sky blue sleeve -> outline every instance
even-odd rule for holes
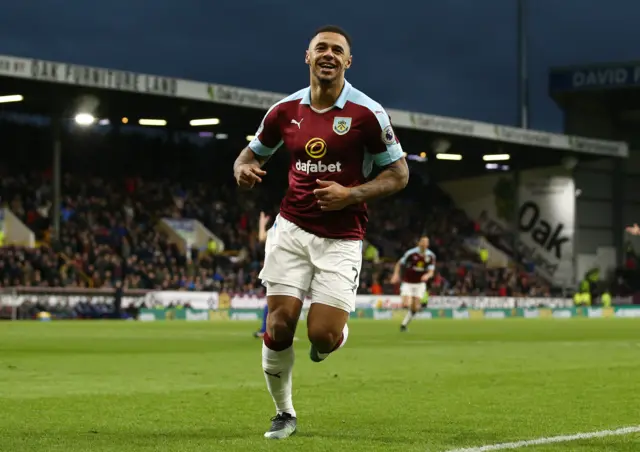
[[[431,263],[428,267],[428,270],[435,270],[436,255],[432,251],[428,250],[428,255],[432,256],[431,257]]]
[[[406,265],[407,260],[409,256],[413,253],[414,249],[409,249],[411,250],[406,251],[404,255],[399,260],[402,265]]]
[[[375,138],[372,137],[374,143],[368,147],[370,153],[373,154],[375,165],[382,167],[389,165],[403,158],[404,152],[401,145],[396,136],[387,113],[383,110],[378,110],[374,112],[377,121],[376,134]]]
[[[249,147],[257,156],[268,157],[274,154],[283,143],[279,126],[277,103],[265,115],[257,131],[255,136],[249,144]]]

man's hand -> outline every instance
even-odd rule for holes
[[[353,203],[354,200],[351,194],[351,189],[343,186],[337,182],[317,180],[317,183],[320,188],[314,190],[314,194],[318,200],[318,204],[323,211],[335,211],[340,210]]]
[[[267,239],[267,225],[270,219],[270,217],[263,212],[260,212],[259,223],[258,235],[258,239],[260,243],[265,243]]]
[[[640,235],[640,227],[637,223],[632,226],[630,226],[625,229],[627,233],[631,234],[632,235]]]
[[[427,282],[431,279],[431,275],[427,273],[421,276],[421,282]]]
[[[399,275],[394,273],[391,278],[390,282],[395,285],[396,283],[397,285],[400,281],[400,277]]]
[[[239,165],[235,168],[234,175],[237,183],[240,188],[245,189],[249,189],[253,188],[256,183],[261,183],[262,181],[261,176],[265,176],[267,174],[266,171],[262,170],[258,164],[254,163],[248,163]]]

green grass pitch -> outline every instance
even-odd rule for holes
[[[310,362],[304,324],[300,324],[295,345],[297,360],[294,375],[294,403],[298,412],[299,434],[285,441],[269,441],[262,437],[274,410],[261,370],[260,341],[251,337],[254,322],[91,322],[0,322],[0,451],[94,452],[191,451],[436,451],[640,425],[640,319],[580,319],[438,320],[413,322],[407,335],[399,333],[397,321],[352,320],[348,345],[320,365]],[[524,448],[528,451],[640,451],[640,434]]]

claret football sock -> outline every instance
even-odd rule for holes
[[[310,357],[312,361],[316,362],[320,362],[327,358],[330,354],[338,350],[343,347],[346,343],[348,338],[349,333],[349,329],[347,324],[345,324],[342,334],[339,340],[331,352],[327,353],[321,353],[317,351],[313,344],[311,346],[310,353]]]

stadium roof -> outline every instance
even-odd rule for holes
[[[141,119],[157,119],[166,121],[166,127],[175,130],[194,130],[189,121],[196,119],[217,118],[220,122],[214,128],[204,129],[241,134],[243,138],[253,133],[265,110],[286,95],[282,94],[230,86],[71,64],[0,55],[0,103],[4,96],[18,96],[19,102],[2,104],[2,110],[70,118],[87,106],[91,106],[93,116],[118,121],[125,116],[131,124]],[[569,155],[580,158],[629,157],[626,143],[592,139],[517,128],[480,122],[398,110],[387,109],[406,150],[417,160],[450,153],[461,156],[472,165],[459,165],[454,172],[459,177],[486,167],[485,154],[511,154],[512,166],[525,167],[556,164]]]

